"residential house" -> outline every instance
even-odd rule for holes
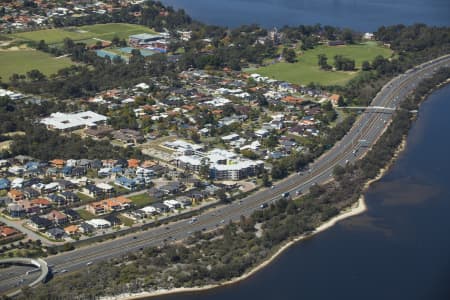
[[[51,194],[46,197],[54,204],[58,207],[66,205],[66,201],[65,198],[59,195],[55,194]]]
[[[117,140],[121,141],[124,143],[129,143],[136,144],[141,143],[145,140],[143,136],[139,131],[130,129],[119,129],[121,130],[114,131],[113,134],[113,138]]]
[[[8,190],[10,187],[11,182],[6,178],[0,178],[0,190]]]
[[[16,204],[20,205],[24,208],[27,215],[32,215],[37,213],[40,211],[40,207],[29,200],[19,200],[21,201],[17,201]]]
[[[88,224],[92,226],[96,229],[103,229],[111,227],[111,223],[109,221],[102,219],[92,219],[88,221],[85,222]]]
[[[156,209],[156,211],[159,213],[166,213],[170,211],[170,208],[166,205],[162,203],[158,202],[151,205]]]
[[[157,214],[157,211],[155,207],[151,206],[146,206],[139,210],[143,213],[143,214],[145,217],[149,217],[154,215]]]
[[[96,215],[114,211],[120,211],[131,207],[132,203],[133,202],[129,199],[122,196],[119,196],[119,197],[108,199],[103,200],[96,202],[91,203],[86,206],[86,210]]]
[[[121,177],[116,178],[115,183],[117,185],[125,188],[129,190],[133,190],[137,188],[137,184],[135,180],[123,176]]]
[[[80,233],[87,234],[92,233],[95,229],[95,227],[90,224],[86,223],[87,222],[83,222],[79,224],[79,228],[78,229]]]
[[[113,215],[109,215],[104,217],[104,220],[108,221],[113,227],[116,226],[120,225],[122,222],[117,216]]]
[[[101,190],[104,195],[111,195],[115,193],[114,187],[106,183],[99,183],[95,185]]]
[[[24,199],[24,195],[22,191],[14,189],[11,189],[7,194],[8,198],[9,198],[14,202],[16,202]]]
[[[39,208],[39,212],[42,213],[43,213],[47,210],[51,208],[51,203],[48,199],[42,198],[36,198],[32,200],[31,201],[32,205],[33,205]]]
[[[91,203],[90,202],[87,206],[86,204],[86,210],[91,213],[95,215],[98,215],[106,213],[106,209],[105,205],[101,202],[95,202]]]
[[[5,238],[10,237],[14,235],[19,234],[19,231],[11,227],[7,226],[0,226],[0,238]]]
[[[340,95],[336,94],[332,94],[329,98],[329,99],[331,102],[333,106],[337,107],[339,104]]]
[[[163,201],[163,205],[164,204],[169,207],[170,210],[177,209],[181,208],[181,203],[175,200],[171,199],[172,200],[167,200]]]
[[[121,206],[119,202],[115,201],[115,199],[108,199],[101,201],[105,207],[106,211],[117,211],[121,210]]]
[[[69,208],[65,208],[63,211],[63,212],[67,217],[70,223],[71,222],[77,221],[81,218],[78,212],[74,210]]]
[[[53,225],[52,221],[49,220],[45,218],[40,217],[40,216],[35,215],[31,217],[27,223],[29,226],[36,230],[43,231]]]
[[[58,227],[56,227],[48,229],[45,233],[49,238],[57,240],[61,240],[66,234],[64,230]]]
[[[20,218],[25,216],[26,215],[26,211],[24,207],[15,203],[9,203],[7,207],[7,211],[10,216],[16,218]]]
[[[186,196],[180,196],[175,199],[175,200],[180,203],[183,208],[184,208],[188,207],[192,205],[192,199],[190,197]]]
[[[87,168],[82,166],[78,166],[76,167],[75,167],[71,170],[70,177],[81,177],[86,175],[87,173]]]
[[[46,184],[42,190],[43,193],[52,193],[58,191],[59,187],[59,186],[58,182],[52,182],[47,184]]]
[[[80,201],[80,199],[77,194],[73,193],[75,192],[67,191],[63,191],[65,192],[61,192],[60,195],[67,203],[74,203]]]
[[[192,191],[188,191],[185,196],[190,198],[191,200],[191,202],[197,203],[200,201],[201,201],[207,197],[206,193],[202,191],[198,190],[190,190]]]
[[[23,194],[25,198],[30,200],[31,199],[35,199],[33,198],[39,197],[40,193],[36,190],[30,187],[26,187],[22,189]]]
[[[55,181],[57,182],[59,186],[59,190],[64,191],[72,190],[77,188],[77,185],[72,182],[67,180],[66,180],[63,179]]]
[[[56,210],[52,210],[48,215],[47,213],[47,219],[51,221],[56,225],[63,225],[67,223],[68,223],[68,217],[63,213]]]
[[[87,159],[81,159],[77,162],[77,166],[84,169],[85,170],[91,168],[92,163],[91,160]]]
[[[65,226],[64,230],[67,235],[74,235],[78,233],[79,231],[79,227],[76,225],[70,225],[66,227]]]
[[[115,201],[119,203],[121,206],[121,210],[127,209],[131,207],[133,203],[130,199],[127,198],[122,196],[119,196],[115,198]]]
[[[72,171],[74,168],[74,166],[68,165],[64,166],[61,170],[61,174],[62,172],[63,176],[67,177],[71,177]]]
[[[150,188],[148,192],[150,197],[157,199],[160,199],[164,197],[165,193],[161,190],[157,188],[151,187],[153,188]]]
[[[61,168],[60,169],[64,167],[65,165],[65,160],[61,159],[54,159],[50,161],[49,160],[50,165],[57,168]]]
[[[182,190],[183,186],[180,182],[176,181],[173,181],[158,188],[166,194],[176,194],[180,192]]]
[[[85,186],[82,191],[83,193],[95,198],[103,196],[104,194],[103,190],[95,185],[91,184],[89,184]]]
[[[111,176],[111,172],[112,168],[102,168],[98,170],[97,175],[100,177],[107,177]]]

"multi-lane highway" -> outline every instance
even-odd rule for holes
[[[241,215],[249,215],[256,210],[263,204],[278,200],[284,192],[288,192],[293,196],[297,191],[306,192],[312,184],[325,182],[331,179],[333,169],[337,165],[354,161],[362,157],[368,150],[370,145],[374,143],[388,125],[392,117],[388,110],[381,110],[372,109],[362,114],[349,132],[331,149],[315,161],[307,172],[295,174],[279,182],[272,187],[255,193],[241,200],[231,204],[215,208],[198,216],[196,221],[183,220],[123,237],[49,257],[46,260],[56,274],[68,272],[88,267],[93,263],[147,247],[184,239],[196,231],[210,230],[229,222],[239,220]],[[450,54],[421,65],[393,79],[387,84],[383,88],[371,102],[371,106],[391,108],[397,108],[402,100],[413,90],[422,79],[431,76],[439,67],[450,66]],[[360,140],[364,140],[365,147],[360,147]]]

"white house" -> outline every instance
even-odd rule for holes
[[[93,219],[86,221],[86,223],[92,226],[97,229],[102,229],[111,227],[111,223],[109,221],[102,219]]]

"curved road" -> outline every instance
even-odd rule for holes
[[[368,146],[373,145],[387,127],[392,117],[386,110],[377,111],[373,109],[363,114],[346,135],[332,148],[314,162],[311,166],[310,171],[305,174],[294,174],[276,184],[273,188],[260,191],[232,204],[215,208],[197,217],[198,221],[192,224],[185,220],[178,221],[165,226],[151,229],[113,240],[95,244],[69,252],[59,254],[46,259],[56,275],[88,267],[92,263],[119,256],[128,252],[137,251],[148,246],[160,245],[164,243],[186,238],[195,231],[210,230],[230,221],[238,221],[242,215],[248,215],[260,208],[261,204],[277,200],[286,192],[307,191],[313,183],[323,183],[331,179],[333,169],[337,165],[344,165],[347,160],[351,162],[360,158],[368,151],[369,147],[359,147],[359,141],[363,139]],[[395,78],[385,85],[373,100],[370,106],[397,108],[402,100],[413,90],[421,80],[432,75],[439,68],[445,66],[450,67],[450,54],[418,66]]]

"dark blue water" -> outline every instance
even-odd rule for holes
[[[352,300],[369,299],[446,300],[450,299],[450,120],[450,85],[436,92],[421,106],[419,117],[409,134],[407,148],[389,172],[366,193],[368,212],[342,222],[325,232],[292,247],[273,263],[247,280],[234,285],[194,294],[181,294],[160,298],[166,300],[200,300],[213,299],[217,300],[278,299],[341,299]]]
[[[450,0],[444,0],[161,0],[164,4],[183,9],[196,19],[206,23],[234,27],[239,25],[255,23],[267,27],[304,24],[309,25],[319,24],[351,28],[362,31],[374,31],[382,25],[421,23],[432,25],[450,25]]]

